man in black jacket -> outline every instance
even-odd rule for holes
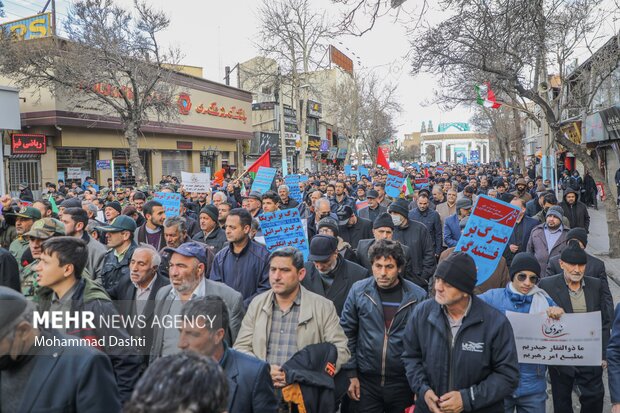
[[[349,243],[353,249],[356,249],[360,240],[367,239],[372,237],[372,223],[370,220],[362,218],[356,216],[353,210],[348,204],[344,206],[338,206],[335,212],[338,218],[339,224],[339,233],[343,240]]]
[[[107,289],[114,287],[119,281],[122,276],[129,274],[129,263],[132,254],[137,245],[133,241],[134,233],[136,229],[136,222],[130,217],[122,215],[117,217],[114,222],[102,227],[97,227],[98,230],[106,234],[107,246],[110,248],[104,256],[100,277],[102,286]]]
[[[220,227],[218,217],[219,219],[219,212],[217,206],[208,204],[200,212],[200,217],[199,219],[201,231],[195,235],[192,239],[199,242],[212,246],[215,254],[221,250],[227,242],[225,230]]]
[[[589,232],[590,217],[585,204],[578,200],[578,193],[572,189],[567,189],[564,194],[564,201],[559,204],[562,208],[565,216],[568,220],[571,228],[575,228],[579,227],[584,228]]]
[[[308,257],[308,261],[304,265],[306,271],[306,275],[301,283],[305,288],[330,300],[335,304],[337,315],[340,315],[351,286],[356,282],[370,276],[368,270],[357,264],[342,258],[338,252],[338,239],[332,236],[319,234],[314,237],[310,243],[310,253]]]
[[[227,376],[229,388],[228,397],[228,413],[274,413],[278,410],[273,385],[270,374],[270,367],[266,362],[232,349],[225,340],[225,333],[229,328],[229,319],[227,307],[223,300],[219,296],[210,295],[205,297],[191,300],[184,305],[182,313],[185,321],[180,331],[178,346],[181,350],[189,350],[214,359],[222,368]]]
[[[403,337],[405,328],[416,305],[426,298],[426,291],[400,276],[406,261],[402,245],[396,241],[380,240],[373,244],[369,253],[372,264],[373,277],[354,284],[346,300],[341,318],[341,324],[347,336],[351,358],[343,367],[350,379],[348,394],[352,400],[359,401],[358,412],[387,412],[400,413],[413,403],[413,395],[410,391],[401,358],[403,351]]]
[[[63,334],[56,330],[35,328],[32,323],[34,305],[18,292],[0,286],[0,299],[2,306],[0,313],[0,395],[0,412],[42,412],[61,411],[105,413],[116,413],[122,410],[116,381],[110,360],[101,352],[88,346],[62,346],[52,342],[74,338]],[[51,345],[36,345],[36,340],[52,341]]]
[[[394,224],[394,239],[409,247],[410,251],[411,263],[414,277],[420,277],[428,281],[433,274],[436,264],[435,253],[433,249],[433,244],[429,232],[423,224],[408,219],[408,204],[406,200],[402,199],[397,199],[388,207],[388,211],[392,217]]]
[[[480,413],[492,413],[504,411],[503,400],[514,392],[518,385],[519,375],[517,353],[512,329],[506,317],[473,294],[477,279],[476,265],[470,256],[458,251],[439,264],[435,274],[435,298],[422,303],[416,307],[404,335],[404,352],[402,358],[411,389],[417,396],[415,413],[426,413],[440,411],[468,411]]]
[[[603,370],[606,366],[606,350],[610,335],[611,324],[613,317],[613,309],[607,305],[605,297],[609,293],[598,278],[584,277],[587,260],[587,256],[584,250],[575,241],[571,241],[566,249],[561,254],[560,263],[563,273],[554,276],[544,278],[538,286],[546,291],[556,304],[564,309],[565,313],[579,313],[600,311],[602,327],[602,351],[603,359],[602,366],[582,366],[578,367],[560,366],[550,366],[549,373],[551,380],[554,411],[559,412],[573,412],[571,396],[575,384],[580,390],[579,398],[582,412],[595,413],[602,413],[604,401],[604,388],[602,378]]]

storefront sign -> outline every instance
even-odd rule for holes
[[[603,124],[608,135],[608,139],[613,140],[620,139],[620,106],[615,106],[608,109],[606,109],[600,112]]]
[[[273,110],[275,107],[276,103],[274,102],[261,102],[257,103],[253,103],[252,106],[252,110]]]
[[[347,154],[347,148],[339,148],[337,154],[337,159],[345,159]]]
[[[261,154],[265,153],[269,149],[271,149],[271,155],[281,155],[281,149],[280,138],[279,133],[275,132],[256,132],[254,138],[251,143],[251,154]]]
[[[573,122],[561,128],[561,130],[565,137],[574,143],[580,145],[582,140],[581,135],[581,122]]]
[[[308,106],[307,115],[311,117],[320,118],[322,115],[322,107],[321,103],[316,102],[309,100],[308,101]]]
[[[315,136],[312,135],[308,136],[308,149],[309,151],[316,152],[320,150],[320,144],[321,140],[320,136]]]
[[[602,361],[602,338],[601,315],[600,311],[575,314],[564,314],[559,320],[549,319],[545,313],[532,314],[507,311],[506,315],[513,328],[519,363],[527,363],[548,365],[581,366],[600,366]]]
[[[81,168],[77,167],[70,167],[68,168],[67,169],[67,178],[70,179],[81,179],[82,175],[82,173]]]
[[[190,95],[188,93],[182,92],[184,93],[180,93],[178,98],[177,103],[178,108],[181,115],[189,115],[191,110],[192,104]]]
[[[235,106],[231,106],[229,110],[228,110],[223,106],[218,107],[217,102],[212,102],[208,107],[204,107],[202,103],[196,108],[196,112],[200,114],[204,114],[237,120],[242,121],[245,125],[247,118],[244,108],[238,108]]]
[[[320,151],[323,152],[328,152],[330,148],[330,141],[326,140],[321,140],[320,145]]]
[[[96,163],[96,169],[99,170],[110,170],[111,168],[111,161],[109,160],[97,160]]]
[[[46,135],[30,134],[13,134],[11,141],[11,148],[13,154],[45,154],[47,149],[46,142]]]
[[[176,141],[177,150],[178,149],[189,150],[193,149],[193,142],[189,141]]]
[[[21,40],[27,40],[39,38],[48,37],[52,35],[51,24],[50,25],[51,17],[51,13],[46,13],[3,24],[0,26],[4,31],[8,31],[18,39]]]

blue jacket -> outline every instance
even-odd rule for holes
[[[232,349],[227,347],[224,356],[220,362],[220,364],[227,377],[229,386],[228,413],[277,413],[277,406],[273,384],[270,374],[270,368],[268,364],[263,361],[251,356]]]
[[[459,240],[461,235],[461,231],[459,223],[458,214],[454,214],[446,218],[444,224],[443,237],[445,244],[449,247],[455,247]]]
[[[269,253],[266,247],[254,241],[250,240],[240,254],[235,254],[231,249],[231,245],[226,246],[216,254],[211,270],[209,278],[214,281],[222,282],[242,294],[245,308],[247,308],[254,296],[270,289],[269,278],[269,267],[268,263]]]
[[[505,314],[506,311],[510,311],[522,313],[529,313],[530,308],[532,301],[532,296],[527,296],[513,293],[508,286],[505,288],[492,289],[483,294],[478,296],[483,301]],[[519,369],[520,375],[519,386],[513,395],[515,397],[527,396],[538,393],[544,393],[546,390],[546,365],[519,363]],[[551,298],[547,299],[549,306],[554,306],[556,305]]]
[[[463,401],[464,412],[490,413],[503,412],[503,400],[512,394],[518,385],[518,361],[513,332],[509,322],[504,315],[473,295],[469,314],[463,318],[461,326],[451,347],[451,332],[442,308],[434,299],[427,300],[416,307],[405,331],[403,361],[410,387],[417,396],[416,413],[430,413],[423,396],[430,388],[439,396],[451,391],[459,391]]]
[[[615,311],[615,316],[613,324],[611,337],[607,349],[608,373],[609,388],[611,401],[612,404],[616,403],[620,403],[620,304],[617,304]]]
[[[417,207],[409,212],[408,219],[419,222],[425,225],[429,232],[433,243],[435,254],[438,255],[441,253],[443,244],[442,228],[440,215],[435,211],[428,209],[422,213]]]
[[[403,352],[403,338],[406,326],[416,305],[425,299],[426,293],[423,289],[408,280],[400,279],[403,286],[403,297],[389,330],[386,331],[381,300],[376,284],[375,279],[371,277],[357,282],[353,285],[346,300],[341,317],[341,324],[348,339],[348,346],[352,357],[342,368],[350,371],[349,376],[366,375],[380,375],[383,381],[386,377],[402,381],[406,380],[405,370],[400,358]]]

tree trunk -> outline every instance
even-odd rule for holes
[[[138,128],[134,122],[128,122],[125,126],[124,134],[127,140],[129,147],[129,159],[135,178],[136,186],[148,185],[148,178],[144,167],[141,162],[138,149]]]
[[[516,157],[521,173],[525,175],[526,171],[524,154],[523,141],[523,136],[520,119],[519,111],[517,108],[513,108],[512,111],[514,125],[516,149]]]
[[[600,170],[595,160],[589,156],[585,148],[574,143],[565,137],[559,128],[553,128],[557,142],[571,151],[575,156],[591,173],[596,182],[601,182],[604,188],[606,195],[604,202],[607,222],[609,243],[610,248],[609,253],[609,258],[620,258],[620,221],[616,204],[611,188],[608,184]]]

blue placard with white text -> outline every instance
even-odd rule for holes
[[[285,184],[289,187],[289,197],[295,200],[299,203],[303,202],[302,201],[302,195],[299,186],[301,179],[300,175],[296,174],[291,175],[287,175],[284,179]]]
[[[405,176],[402,172],[395,170],[390,169],[387,178],[385,186],[385,193],[389,196],[395,198],[399,198],[404,182]]]
[[[310,250],[309,249],[308,243],[303,224],[298,209],[288,209],[280,211],[264,213],[258,216],[261,230],[265,240],[266,247],[270,253],[278,248],[287,247],[294,247],[301,251],[306,261]]]
[[[263,167],[259,167],[258,173],[256,175],[250,191],[256,191],[262,194],[270,189],[274,180],[277,170],[276,168]]]
[[[166,213],[166,217],[178,216],[180,215],[181,193],[174,193],[158,192],[154,194],[154,200],[161,203]]]

